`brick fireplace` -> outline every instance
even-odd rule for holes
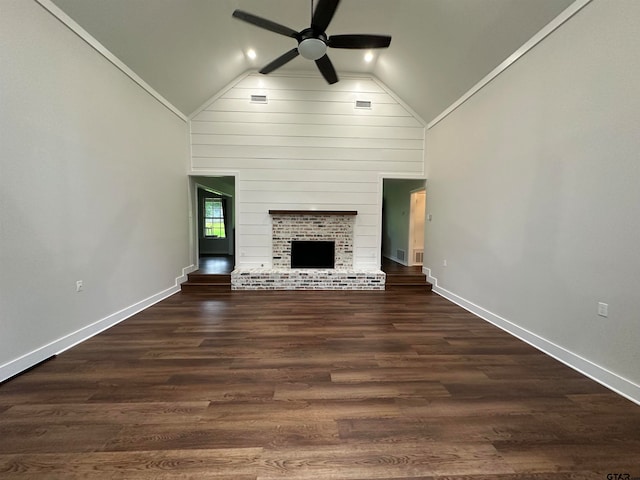
[[[355,219],[355,212],[320,212],[316,214],[311,214],[307,212],[299,213],[280,213],[280,211],[271,211],[272,221],[272,242],[273,268],[291,268],[291,241],[296,240],[328,240],[335,241],[335,269],[348,269],[353,267],[353,238]]]
[[[363,269],[354,269],[354,232],[356,211],[321,211],[269,210],[272,220],[272,268],[235,269],[232,273],[232,290],[384,290],[385,275],[381,270]],[[291,268],[291,249],[292,241],[328,241],[335,242],[334,268]]]

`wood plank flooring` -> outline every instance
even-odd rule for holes
[[[640,477],[640,408],[433,293],[371,292],[240,292],[208,296],[179,293],[40,366],[0,386],[0,479],[212,479],[219,480],[332,479],[371,480],[607,479],[610,473],[629,473],[629,478]]]

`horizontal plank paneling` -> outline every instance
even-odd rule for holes
[[[243,192],[242,204],[256,203],[261,205],[267,203],[274,205],[280,205],[284,203],[294,204],[312,204],[339,205],[351,205],[355,206],[364,205],[369,205],[376,200],[376,194],[370,193],[366,194],[358,192],[336,192],[308,191],[279,191],[274,190],[261,192],[251,191],[247,191]],[[333,207],[329,210],[336,210]]]
[[[322,159],[335,160],[363,160],[393,162],[409,162],[414,161],[423,162],[423,150],[405,150],[374,148],[341,148],[328,146],[324,147],[296,147],[276,146],[267,148],[259,146],[243,145],[192,145],[192,152],[194,157],[222,158],[288,159],[311,159],[318,160]],[[320,163],[319,168],[324,166]]]
[[[233,122],[195,121],[191,123],[191,134],[236,135],[271,136],[286,135],[292,137],[352,138],[406,139],[424,141],[424,127],[408,127],[344,125],[322,125],[322,129],[313,124],[269,123],[263,123],[255,122],[251,123]]]
[[[378,239],[377,235],[364,235],[360,234],[355,238],[354,247],[357,248],[363,247],[367,247],[376,248]]]
[[[358,225],[358,234],[364,236],[377,236],[379,232],[378,228],[376,226],[372,226]]]
[[[203,134],[192,134],[192,145],[205,145],[228,146],[237,145],[239,141],[246,146],[270,147],[274,146],[316,148],[340,148],[359,149],[357,148],[396,150],[416,150],[422,154],[423,139],[412,140],[402,139],[343,137],[339,138],[323,136],[325,137],[272,136]]]
[[[372,170],[377,171],[406,173],[413,174],[420,173],[421,162],[396,162],[391,164],[383,161],[364,160],[360,161],[338,160],[304,159],[275,160],[271,159],[233,159],[223,158],[215,159],[204,157],[193,157],[193,169],[212,169],[261,170],[261,173],[271,170],[274,175],[261,178],[265,179],[295,181],[313,178],[323,173],[327,173],[330,181],[356,181],[363,177]],[[254,175],[250,179],[261,179],[260,174]],[[318,169],[320,162],[325,169]],[[315,172],[310,177],[310,171]]]
[[[303,209],[300,208],[300,202],[294,201],[270,202],[271,209],[278,210],[327,210],[331,211],[342,210],[346,211],[351,210],[356,210],[358,214],[357,218],[361,215],[371,214],[372,215],[376,214],[378,209],[376,204],[370,203],[362,203],[358,204],[350,203],[331,203],[325,199],[325,201],[314,203],[310,202],[306,203],[307,207]],[[264,211],[264,202],[257,202],[253,203],[243,202],[238,211],[241,213],[259,213]]]
[[[311,179],[299,180],[294,182],[288,181],[269,182],[261,181],[239,181],[239,188],[245,192],[257,192],[272,191],[285,192],[289,191],[294,192],[342,192],[377,193],[377,185],[369,182],[365,183],[350,182],[336,183],[319,183]]]
[[[267,95],[268,102],[275,101],[310,101],[333,102],[349,103],[355,105],[355,100],[360,100],[371,101],[373,105],[382,104],[393,104],[398,103],[386,93],[337,91],[301,90],[271,90],[256,88],[234,88],[223,95],[219,98],[226,99],[234,99],[249,102],[252,95]]]
[[[258,115],[254,112],[238,112],[202,111],[193,120],[197,122],[259,123],[289,124],[294,125],[302,124],[321,125],[338,125],[408,127],[425,128],[418,120],[411,116],[400,117],[337,115],[327,114],[295,113],[262,113]]]
[[[379,104],[373,105],[371,109],[355,109],[353,103],[341,102],[305,101],[281,101],[275,100],[265,104],[253,103],[245,100],[235,99],[218,99],[207,111],[230,112],[279,113],[310,114],[324,114],[358,116],[371,116],[404,117],[411,116],[408,111],[398,104]]]
[[[253,225],[244,225],[242,228],[242,232],[243,236],[246,235],[271,235],[271,225]]]
[[[242,173],[242,179],[246,180],[267,181],[308,181],[340,183],[343,182],[377,182],[377,176],[376,172],[351,170],[345,171],[332,170],[328,171],[317,170],[311,175],[308,170],[301,169],[298,163],[297,169],[284,170],[264,168],[264,165],[259,168],[248,169]]]
[[[191,121],[191,172],[196,173],[223,171],[239,172],[236,181],[238,200],[237,204],[238,266],[271,265],[271,219],[268,209],[293,210],[357,210],[354,244],[355,266],[372,265],[378,260],[380,221],[380,175],[384,173],[414,177],[424,173],[424,124],[372,78],[344,78],[337,84],[329,87],[321,78],[284,74],[265,76],[251,73],[200,111]],[[268,95],[267,104],[250,103],[251,94]],[[371,100],[372,109],[355,109],[355,100]]]
[[[241,240],[240,245],[247,247],[258,247],[262,248],[263,247],[270,246],[271,233],[269,232],[268,234],[260,235],[243,235],[242,242]]]
[[[379,216],[376,208],[375,207],[376,213],[368,214],[364,212],[360,214],[356,217],[356,226],[362,225],[365,226],[372,226],[378,228],[379,224]]]
[[[271,230],[270,216],[268,213],[268,208],[260,209],[263,211],[257,212],[249,212],[243,211],[241,217],[242,221],[240,225],[237,226],[237,231],[240,235],[238,240],[242,242],[244,227],[255,227],[266,226]],[[240,213],[240,209],[245,209],[245,205],[240,202],[239,211]]]

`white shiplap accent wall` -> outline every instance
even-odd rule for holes
[[[339,83],[328,86],[320,76],[286,75],[262,75],[251,72],[240,79],[191,118],[192,174],[203,175],[236,172],[238,267],[271,267],[271,220],[268,209],[356,210],[354,267],[378,267],[380,263],[380,175],[416,177],[424,175],[424,146],[425,124],[378,81],[370,77],[342,77]],[[268,95],[267,104],[250,103],[250,95]],[[355,100],[371,100],[372,109],[355,109]]]

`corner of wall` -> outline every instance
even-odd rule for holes
[[[545,338],[519,326],[515,323],[488,310],[438,285],[438,279],[431,275],[431,269],[423,266],[423,272],[427,275],[427,279],[433,286],[433,292],[443,297],[506,332],[512,335],[598,383],[633,402],[640,405],[640,386],[629,380],[620,376],[593,362]]]
[[[188,115],[187,120],[190,123],[192,119],[221,97],[235,86],[245,78],[250,75],[255,73],[255,70],[247,70],[235,78],[219,91],[212,96],[208,99],[199,107],[190,114]]]
[[[58,355],[127,319],[147,308],[159,302],[180,291],[180,285],[187,280],[187,275],[198,268],[194,265],[183,268],[181,276],[176,277],[174,285],[92,323],[8,362],[0,366],[0,383],[25,371],[54,356]]]

